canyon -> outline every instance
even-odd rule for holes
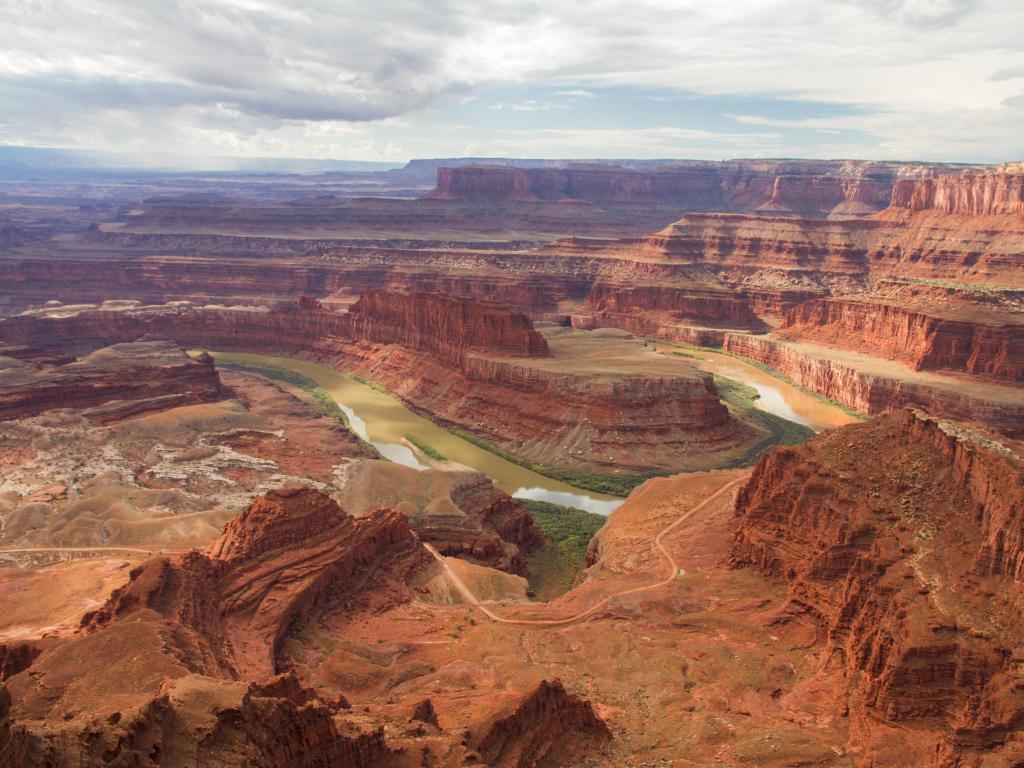
[[[270,765],[327,754],[338,765],[416,766],[424,753],[441,765],[462,765],[472,753],[492,765],[574,764],[589,755],[611,765],[639,751],[650,759],[676,754],[778,765],[813,762],[828,764],[974,765],[982,758],[1019,759],[1020,671],[1014,648],[1022,557],[1020,444],[1003,445],[912,410],[821,435],[803,446],[774,450],[750,470],[685,474],[648,481],[616,512],[594,541],[585,582],[552,604],[491,602],[504,623],[464,617],[474,606],[435,602],[437,561],[417,542],[404,515],[386,508],[353,518],[321,491],[291,487],[257,498],[203,550],[142,561],[115,592],[67,634],[5,643],[0,742],[19,760],[59,765],[121,755],[144,761],[153,749],[202,761]],[[83,698],[80,665],[97,655],[133,654],[115,684],[88,663],[105,695]],[[482,686],[496,660],[518,680],[513,690]],[[433,637],[468,634],[465,641],[419,644],[413,626]],[[655,540],[674,558],[668,579]],[[621,660],[613,671],[603,660],[611,651]],[[661,692],[657,708],[641,691]],[[551,683],[554,667],[570,676]]]
[[[458,158],[416,161],[392,171],[312,175],[112,174],[84,180],[0,179],[0,766],[375,766],[379,768],[692,765],[990,768],[1024,763],[1024,625],[1024,167],[836,160],[575,161]],[[404,410],[384,439],[372,427],[379,414],[345,398],[353,386]],[[750,369],[821,410],[813,417],[765,385]],[[502,470],[474,471],[475,450]],[[607,518],[560,505],[588,501]]]
[[[344,312],[331,312],[310,298],[284,309],[195,307],[173,304],[156,307],[62,308],[0,320],[0,339],[10,344],[46,343],[76,349],[114,339],[127,342],[156,334],[190,347],[290,354],[328,362],[379,383],[437,421],[473,432],[534,461],[574,470],[610,471],[681,468],[686,461],[715,462],[715,452],[729,453],[755,437],[752,429],[734,419],[719,401],[710,376],[682,365],[669,365],[649,349],[625,339],[607,339],[596,344],[558,334],[541,335],[524,316],[487,303],[434,295],[369,291]]]

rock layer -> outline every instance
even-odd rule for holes
[[[100,423],[156,410],[219,399],[221,390],[219,378],[211,360],[192,360],[176,345],[163,341],[136,342],[132,341],[103,348],[67,363],[67,356],[58,354],[57,364],[0,356],[0,420],[27,418],[58,407],[87,410],[89,418]]]
[[[788,310],[778,334],[782,338],[812,341],[882,356],[907,363],[916,370],[951,370],[998,381],[1017,382],[1024,380],[1024,314],[1007,313],[1001,319],[998,312],[986,312],[984,308],[967,306],[965,312],[959,312],[947,302],[943,307],[929,308],[923,299],[918,303],[923,305],[919,310],[912,304],[868,297],[834,297],[809,301]]]
[[[1024,164],[1011,164],[996,168],[994,172],[984,173],[965,171],[959,175],[946,174],[935,178],[897,181],[893,189],[891,208],[918,211],[932,210],[960,216],[985,216],[1024,213]]]
[[[881,209],[888,203],[896,180],[920,175],[925,168],[867,161],[738,160],[721,162],[670,162],[651,169],[580,163],[561,167],[518,167],[472,164],[437,168],[437,187],[427,195],[427,199],[479,203],[533,203],[569,201],[602,204],[671,204],[678,210],[767,211],[813,216],[861,216]]]
[[[801,288],[816,286],[842,292],[877,278],[890,277],[953,281],[1021,287],[1024,266],[1024,205],[1021,201],[1024,173],[1008,168],[897,182],[889,208],[858,220],[815,221],[778,217],[768,206],[765,217],[729,212],[691,212],[656,234],[641,238],[596,241],[574,240],[555,241],[545,251],[597,258],[620,258],[698,265],[744,283],[772,280],[782,287]]]
[[[411,294],[383,291],[367,291],[351,308],[348,315],[352,322],[351,338],[368,340],[384,344],[398,343],[410,348],[430,352],[441,359],[454,364],[461,364],[468,351],[476,350],[516,356],[543,356],[549,353],[547,342],[533,327],[531,322],[523,315],[489,303],[472,301],[448,295],[417,293]]]

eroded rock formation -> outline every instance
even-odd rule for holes
[[[848,161],[738,160],[722,162],[670,162],[648,170],[604,164],[577,163],[563,167],[539,167],[531,168],[489,165],[481,163],[437,168],[437,187],[427,195],[427,199],[479,203],[534,203],[568,201],[607,204],[675,205],[676,210],[765,211],[815,217],[859,217],[881,209],[888,203],[896,180],[920,175],[925,168],[888,163]]]
[[[626,258],[703,266],[736,282],[759,284],[774,281],[778,287],[795,289],[818,287],[841,293],[875,279],[890,277],[982,283],[1019,287],[1024,285],[1024,219],[1020,200],[1023,174],[999,169],[898,182],[889,208],[858,220],[826,221],[778,217],[769,207],[764,216],[727,212],[691,212],[653,236],[618,240],[569,239],[552,243],[544,251],[596,258]]]
[[[983,216],[1024,213],[1024,163],[1001,165],[992,172],[964,171],[961,175],[946,174],[933,178],[897,181],[893,189],[891,204],[892,208],[914,211],[925,211],[932,210],[960,216]]]
[[[425,715],[435,732],[404,728],[387,739],[381,718],[352,710],[344,696],[325,695],[301,683],[292,668],[302,664],[300,635],[312,624],[359,612],[368,617],[410,599],[411,588],[434,562],[413,535],[403,514],[383,509],[358,519],[347,516],[328,496],[308,488],[290,488],[266,494],[225,527],[222,537],[204,553],[195,550],[177,558],[155,558],[133,569],[128,584],[114,592],[103,607],[84,616],[81,631],[70,637],[51,639],[6,667],[6,682],[0,685],[0,766],[198,765],[275,767],[323,765],[358,768],[406,768],[423,760],[438,766],[462,766],[476,751],[459,733],[447,735],[437,729],[437,713]],[[496,765],[550,765],[587,756],[606,744],[611,735],[587,703],[553,683],[527,696],[506,718],[478,725],[484,747],[497,755]]]
[[[599,283],[590,292],[590,305],[595,315],[602,319],[615,321],[615,325],[633,331],[629,326],[630,320],[635,317],[638,321],[661,319],[666,323],[672,322],[740,328],[755,326],[759,324],[746,295],[725,289],[704,288],[700,286],[638,285],[622,285]]]
[[[543,681],[510,712],[495,719],[478,738],[477,747],[486,764],[498,768],[536,768],[549,765],[572,765],[609,742],[612,736],[607,726],[594,712],[589,702],[567,692],[560,680]]]
[[[371,599],[384,606],[409,598],[404,583],[412,571],[423,564],[423,555],[403,515],[386,509],[362,518],[351,518],[321,491],[289,487],[256,499],[242,514],[230,521],[206,554],[191,552],[178,561],[164,558],[149,561],[133,571],[130,584],[114,593],[105,606],[86,615],[82,626],[93,631],[138,610],[153,609],[176,625],[189,644],[196,672],[207,673],[217,670],[251,679],[278,673],[283,665],[281,644],[289,634],[323,614],[341,610],[359,599]],[[366,584],[371,579],[377,582],[371,591]]]
[[[256,686],[243,681],[276,675],[282,663],[281,642],[306,622],[366,600],[389,602],[408,598],[404,581],[424,560],[403,516],[385,510],[359,521],[347,516],[326,495],[298,487],[272,493],[256,501],[228,527],[206,555],[195,550],[181,557],[152,559],[132,571],[129,583],[115,592],[103,607],[84,616],[80,634],[45,649],[27,669],[8,679],[9,705],[4,719],[19,765],[96,765],[118,759],[136,764],[245,764],[275,766],[325,759],[336,765],[367,765],[388,755],[379,728],[363,729],[336,721],[342,706],[318,700],[312,692],[278,681]],[[52,706],[67,715],[50,724]],[[93,684],[81,682],[98,675]]]
[[[779,618],[808,615],[826,632],[822,659],[845,670],[856,736],[869,762],[874,749],[892,749],[884,740],[910,738],[872,726],[873,719],[929,732],[937,766],[981,765],[986,753],[1015,765],[1024,755],[1019,729],[1024,719],[1024,681],[1020,669],[1020,621],[1024,484],[1019,457],[913,410],[820,436],[802,447],[777,449],[761,460],[736,502],[737,532],[732,553],[733,565],[750,566],[789,582],[789,605]]]
[[[862,413],[874,415],[913,406],[953,419],[989,425],[1011,436],[1024,435],[1024,407],[1017,388],[931,374],[926,377],[915,376],[909,368],[875,357],[822,346],[743,334],[725,333],[723,348],[730,353],[755,360],[779,371],[799,385]]]
[[[411,294],[383,291],[370,291],[363,294],[347,313],[352,322],[350,337],[385,344],[397,343],[410,348],[430,352],[443,360],[461,365],[467,352],[475,350],[517,356],[543,356],[549,353],[547,342],[533,327],[531,322],[523,315],[489,303],[472,301],[450,295],[417,293]]]

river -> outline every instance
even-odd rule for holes
[[[583,490],[539,474],[502,458],[459,437],[410,410],[397,398],[357,381],[350,376],[323,365],[289,358],[245,353],[211,352],[216,358],[229,362],[271,365],[290,370],[309,378],[326,391],[346,414],[354,432],[375,447],[382,456],[392,461],[418,469],[428,469],[405,439],[405,435],[411,435],[433,447],[447,458],[490,476],[500,488],[515,497],[538,500],[575,507],[606,516],[623,502],[620,498]],[[699,350],[688,350],[673,359],[737,380],[755,388],[761,396],[755,403],[762,409],[807,426],[817,431],[850,423],[856,419],[747,363],[727,355]],[[658,350],[670,357],[679,348],[664,346]]]
[[[275,366],[296,372],[312,380],[329,394],[346,414],[354,432],[372,445],[387,459],[418,469],[427,469],[403,438],[409,434],[433,447],[450,460],[477,470],[491,477],[500,488],[514,497],[537,500],[574,507],[606,516],[623,502],[620,498],[579,489],[565,483],[549,478],[506,460],[459,437],[410,410],[396,397],[379,391],[327,366],[291,358],[242,353],[210,352],[217,359],[241,364],[252,363]]]
[[[801,390],[751,364],[730,355],[697,349],[681,349],[671,346],[661,346],[656,349],[669,357],[678,352],[677,359],[718,375],[739,381],[756,389],[760,396],[755,402],[756,407],[789,420],[809,427],[817,432],[857,422],[857,418],[828,403]]]

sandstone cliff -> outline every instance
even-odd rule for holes
[[[408,295],[386,291],[368,291],[350,308],[351,338],[368,340],[383,344],[398,343],[414,349],[430,352],[442,359],[457,364],[461,363],[467,351],[478,350],[520,356],[541,356],[549,353],[547,343],[524,315],[487,303],[447,295],[417,293]]]
[[[919,176],[922,168],[866,161],[737,160],[721,162],[690,161],[665,164],[648,170],[604,164],[570,164],[564,167],[513,167],[479,163],[437,168],[437,185],[426,199],[480,203],[531,203],[577,201],[600,204],[671,204],[678,212],[707,210],[728,211],[766,211],[823,218],[833,214],[843,217],[863,216],[886,207],[897,179]]]
[[[190,343],[209,343],[203,337],[216,335],[216,323],[223,322],[226,337],[236,333],[245,324],[257,335],[246,342],[246,348],[256,351],[270,349],[314,350],[322,339],[324,345],[369,342],[380,344],[398,344],[433,355],[458,366],[469,352],[484,350],[514,356],[542,356],[548,353],[546,342],[525,316],[494,304],[438,294],[368,291],[346,312],[328,312],[314,299],[306,298],[271,312],[266,307],[196,308],[188,303],[176,303],[160,308],[105,307],[97,311],[60,311],[38,315],[25,315],[4,319],[4,339],[32,339],[43,345],[50,339],[57,345],[84,350],[104,342],[135,340],[150,334],[164,335]]]
[[[911,301],[869,297],[834,297],[809,301],[787,310],[777,335],[783,338],[812,341],[882,356],[908,363],[916,370],[935,369],[958,371],[998,381],[1017,382],[1024,380],[1024,314],[968,302],[956,305],[954,296],[943,297],[938,303],[920,295]]]
[[[998,167],[993,171],[980,172],[966,171],[958,175],[947,174],[932,178],[898,181],[893,188],[891,208],[915,211],[935,211],[960,216],[984,216],[1014,214],[1024,214],[1024,170],[1018,165]]]
[[[1014,437],[1024,435],[1024,407],[1016,387],[976,382],[930,373],[925,375],[917,374],[901,365],[876,357],[818,345],[726,332],[723,347],[725,351],[755,360],[779,371],[799,385],[862,413],[874,415],[913,406],[953,419],[985,424]]]
[[[755,210],[762,213],[782,214],[789,213],[814,219],[827,211],[827,218],[858,218],[881,210],[888,203],[893,187],[893,176],[879,175],[848,178],[837,176],[812,176],[782,175],[775,177],[770,198]]]
[[[658,319],[737,328],[757,327],[759,323],[746,296],[724,288],[718,289],[695,286],[649,285],[627,285],[599,282],[591,289],[590,304],[596,316],[621,319],[626,323],[631,316],[641,315],[652,320]]]
[[[951,215],[939,208],[913,209],[894,205],[877,214],[856,220],[827,221],[782,217],[770,210],[763,216],[734,213],[691,212],[664,229],[647,237],[616,240],[559,239],[543,249],[544,253],[572,255],[577,258],[634,260],[640,264],[661,263],[702,267],[735,285],[797,289],[824,289],[842,294],[884,277],[910,278],[1017,287],[1024,285],[1024,217],[1018,213],[1002,213],[995,219],[985,214],[987,202],[945,206],[958,211],[979,211],[978,215]],[[970,200],[999,200],[990,204],[993,211],[1015,210],[1014,186],[991,181],[996,190],[969,188],[960,195]]]
[[[927,735],[938,766],[979,766],[982,755],[995,753],[1012,765],[1024,756],[1019,726],[1024,722],[1024,688],[1018,648],[1022,575],[1021,516],[1024,512],[1024,479],[1019,458],[968,437],[920,413],[908,411],[826,434],[799,448],[776,449],[761,460],[735,503],[738,529],[732,551],[733,565],[752,566],[789,582],[789,607],[777,620],[806,614],[826,632],[822,662],[841,667],[851,695],[851,725],[869,765],[875,750],[893,750],[897,742]],[[873,718],[908,729],[877,730]],[[994,610],[990,600],[997,594],[1006,605]]]

